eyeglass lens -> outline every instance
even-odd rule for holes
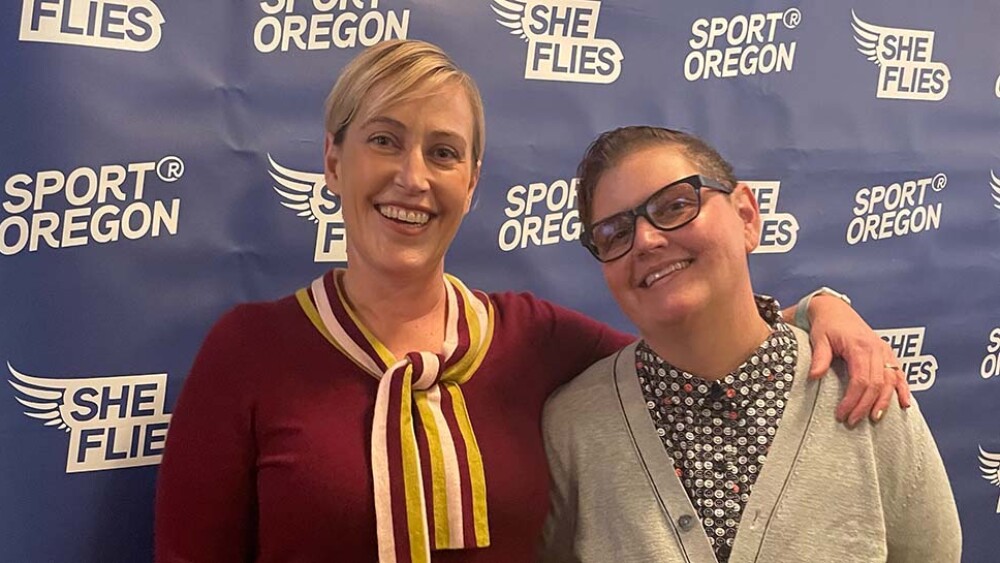
[[[592,234],[593,243],[601,259],[607,261],[618,257],[628,252],[631,248],[634,240],[635,228],[638,215],[643,215],[656,227],[663,230],[669,230],[681,226],[692,219],[697,215],[699,206],[697,188],[689,183],[683,182],[662,189],[652,195],[639,209],[638,213],[627,211],[604,220],[595,225]]]

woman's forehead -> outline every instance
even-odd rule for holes
[[[398,110],[400,106],[410,106],[425,107],[442,98],[447,98],[468,108],[471,114],[471,103],[461,85],[456,80],[436,80],[430,77],[423,77],[411,84],[400,84],[385,81],[372,87],[364,97],[358,109],[360,115],[368,117],[374,114],[394,112]]]
[[[688,176],[699,173],[697,166],[687,156],[681,147],[674,145],[654,145],[638,149],[623,157],[613,166],[601,176],[598,185],[625,182],[630,185],[641,185],[648,184],[659,187]]]
[[[461,85],[453,83],[431,85],[399,94],[373,90],[359,108],[354,123],[361,126],[387,117],[404,125],[419,120],[435,121],[440,126],[444,126],[471,140],[473,133],[475,116],[470,102]]]

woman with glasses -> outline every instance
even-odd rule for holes
[[[879,422],[848,430],[827,416],[847,387],[836,373],[814,381],[807,376],[813,353],[806,333],[783,322],[773,299],[753,294],[747,256],[758,244],[762,222],[751,188],[735,180],[732,169],[712,148],[690,134],[653,127],[627,127],[604,133],[590,146],[579,168],[579,202],[584,244],[599,262],[611,294],[640,331],[641,340],[602,360],[554,394],[544,410],[543,431],[552,474],[552,509],[546,528],[543,562],[809,563],[958,563],[962,549],[958,514],[940,455],[919,409],[888,408]]]
[[[206,338],[174,410],[158,484],[155,539],[157,561],[222,563],[236,561],[524,562],[534,560],[547,508],[548,476],[539,427],[543,403],[554,388],[634,338],[528,294],[480,293],[445,273],[444,257],[470,205],[484,159],[485,127],[482,102],[474,81],[435,46],[419,41],[386,41],[362,53],[343,69],[327,100],[324,161],[327,188],[342,199],[349,267],[327,272],[295,294],[273,302],[242,305],[225,315]],[[903,403],[908,399],[904,381],[880,365],[893,356],[847,305],[827,297],[816,300],[814,334],[856,365],[857,389],[846,397],[839,414],[859,418],[886,407],[896,384]]]

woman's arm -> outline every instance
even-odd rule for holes
[[[889,405],[893,392],[897,393],[900,406],[907,408],[910,403],[910,392],[905,378],[899,369],[887,369],[886,364],[898,367],[899,363],[891,349],[847,303],[829,295],[817,294],[808,302],[808,317],[812,327],[799,327],[809,331],[814,353],[809,375],[816,378],[826,373],[834,356],[843,358],[848,368],[849,386],[835,413],[838,420],[853,426],[867,415],[874,421],[878,421]],[[635,337],[617,331],[573,311],[521,294],[535,308],[528,316],[540,322],[550,323],[545,341],[555,349],[564,351],[558,357],[560,364],[568,363],[558,384],[564,383],[593,363],[631,342]],[[781,311],[785,321],[794,324],[797,305]]]
[[[256,540],[255,529],[254,460],[248,375],[251,371],[245,364],[252,360],[242,340],[249,328],[239,308],[223,317],[211,331],[200,351],[172,414],[163,460],[158,475],[154,530],[155,560],[159,563],[185,563],[199,561],[226,563],[252,561]]]
[[[849,381],[848,389],[836,410],[836,419],[853,427],[867,415],[875,422],[879,421],[888,408],[893,392],[897,393],[900,407],[907,408],[911,405],[911,396],[906,379],[892,350],[857,313],[850,305],[838,298],[824,294],[817,294],[808,303],[808,318],[812,327],[799,327],[809,331],[813,352],[810,376],[816,379],[826,373],[834,356],[843,358],[847,366]],[[782,314],[786,322],[793,323],[798,305],[783,310]]]

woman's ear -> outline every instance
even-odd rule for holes
[[[325,136],[324,149],[324,175],[326,179],[327,190],[334,194],[339,196],[341,192],[339,183],[340,177],[340,164],[342,156],[342,147],[334,142],[334,133],[327,132]]]
[[[746,253],[750,253],[757,248],[760,240],[761,228],[761,219],[758,204],[750,187],[744,183],[737,183],[731,197],[733,205],[743,225]]]
[[[475,191],[477,187],[480,176],[482,160],[476,162],[471,175],[470,184],[465,204],[464,213],[468,213],[472,208]]]

